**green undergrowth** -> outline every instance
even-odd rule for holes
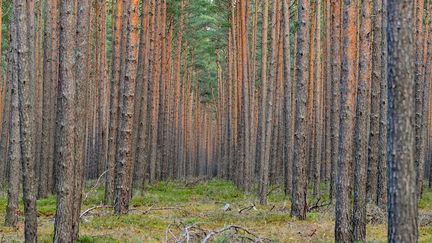
[[[424,191],[419,203],[419,209],[422,210],[423,210],[432,214],[432,189],[430,188],[426,188]]]
[[[147,185],[143,194],[139,191],[134,191],[129,215],[120,216],[114,215],[111,208],[104,208],[93,210],[81,221],[79,242],[85,243],[108,242],[165,242],[168,226],[176,237],[180,236],[184,227],[195,225],[207,231],[219,230],[230,225],[236,225],[246,228],[262,237],[268,238],[275,242],[333,242],[334,220],[334,213],[333,206],[324,206],[308,213],[305,222],[290,217],[290,201],[284,194],[282,187],[272,185],[269,189],[268,205],[264,206],[259,205],[254,194],[244,193],[239,190],[230,182],[218,180],[211,181],[177,182],[162,182],[152,185]],[[38,200],[37,205],[39,225],[38,237],[40,242],[52,242],[55,210],[55,196],[50,196],[45,199]],[[23,224],[22,212],[20,214],[20,222],[17,228],[13,229],[0,225],[0,242],[22,242]],[[104,192],[102,187],[91,190],[87,189],[84,195],[83,210],[99,205],[103,200]],[[367,225],[368,241],[381,242],[386,242],[386,225]],[[419,205],[422,214],[432,214],[432,190],[426,189]],[[432,226],[420,227],[420,242],[432,242]],[[1,193],[0,200],[0,220],[4,222],[4,215],[7,202],[5,195]],[[226,235],[215,236],[212,242],[230,242]],[[327,196],[322,196],[317,205],[327,204],[329,200]],[[309,205],[315,205],[318,201],[310,196],[308,200]],[[170,232],[168,242],[174,242]],[[88,188],[92,188],[93,182],[89,182]],[[223,210],[229,204],[230,211]],[[328,189],[323,185],[322,192]],[[309,188],[309,195],[313,191]]]

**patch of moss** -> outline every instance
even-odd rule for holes
[[[43,199],[39,199],[37,202],[37,210],[39,215],[42,216],[53,216],[55,215],[56,207],[56,200],[55,196],[52,196],[52,195],[47,198]]]
[[[423,210],[426,210],[430,212],[432,211],[432,189],[428,188],[426,189],[425,189],[419,203],[419,208]]]
[[[81,236],[77,243],[113,243],[122,242],[120,241],[110,237],[101,237],[85,236]]]

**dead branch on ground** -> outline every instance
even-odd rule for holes
[[[79,218],[81,219],[82,218],[88,214],[92,211],[97,210],[95,209],[108,208],[112,208],[112,206],[102,205],[98,205],[93,207],[92,207],[86,210],[81,213]]]
[[[317,210],[317,209],[331,205],[331,202],[327,203],[323,203],[319,204],[321,200],[321,198],[319,198],[315,204],[313,206],[309,207],[307,211],[310,212],[314,211],[312,210]]]
[[[242,212],[247,212],[253,209],[257,210],[256,209],[256,205],[255,204],[251,204],[253,205],[246,207],[239,210],[239,214],[242,214]]]
[[[95,184],[85,195],[83,200],[81,201],[85,202],[88,197],[97,187],[98,186],[101,179],[106,173],[110,171],[110,169],[109,169],[105,171],[100,175]]]

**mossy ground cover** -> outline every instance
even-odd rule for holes
[[[334,238],[333,230],[334,226],[334,211],[330,205],[309,213],[306,222],[293,219],[289,216],[290,204],[289,200],[285,197],[281,188],[275,188],[269,197],[269,202],[267,206],[256,205],[255,208],[251,207],[256,200],[255,195],[242,193],[230,182],[215,180],[189,185],[183,182],[165,182],[147,187],[144,195],[135,191],[131,204],[131,211],[129,215],[121,216],[113,215],[112,210],[108,208],[101,208],[90,212],[81,222],[80,242],[166,242],[168,226],[173,233],[168,235],[168,239],[173,239],[172,235],[180,236],[182,232],[182,227],[196,225],[205,230],[213,231],[221,229],[229,225],[235,225],[244,227],[260,236],[276,242],[332,242]],[[38,201],[39,226],[39,242],[51,242],[52,236],[55,211],[55,197],[52,196]],[[22,206],[20,206],[20,222],[17,228],[12,229],[3,226],[6,203],[4,192],[0,197],[0,242],[22,242],[23,229]],[[386,226],[381,224],[367,226],[368,240],[375,242],[386,242]],[[83,204],[83,210],[99,205],[103,197],[103,188],[90,192]],[[432,214],[432,191],[426,190],[424,196],[420,202],[419,206],[421,214]],[[420,227],[420,242],[432,242],[432,225]],[[229,242],[223,234],[212,238],[215,242]],[[223,208],[226,204],[230,205],[231,210],[226,212]],[[311,204],[315,201],[310,199]]]

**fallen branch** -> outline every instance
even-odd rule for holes
[[[268,191],[267,196],[268,196],[274,191],[280,188],[282,186],[277,186],[272,188]]]
[[[250,240],[251,241],[257,242],[270,241],[269,239],[265,238],[263,238],[252,232],[250,230],[243,227],[234,225],[231,225],[217,231],[213,231],[208,234],[201,242],[201,243],[205,243],[207,242],[213,237],[227,231],[233,230],[237,233],[240,231],[242,231],[249,235],[253,236],[256,239],[253,239],[247,236],[242,235],[238,235],[239,237]]]
[[[188,212],[186,210],[182,209],[179,207],[166,207],[158,208],[154,208],[154,204],[147,209],[143,211],[144,210],[134,209],[129,210],[132,211],[136,211],[144,215],[145,215],[151,212],[152,211],[157,211],[172,210],[176,210],[184,212]]]
[[[320,197],[317,201],[312,207],[308,208],[308,210],[306,211],[310,212],[317,209],[331,205],[331,202],[327,203],[319,204],[319,203],[321,199]]]
[[[315,234],[317,231],[317,229],[312,230],[314,231],[308,236],[311,237],[314,235],[315,235]]]
[[[93,207],[92,207],[86,210],[81,213],[79,218],[81,219],[82,218],[92,211],[97,209],[104,208],[112,208],[112,206],[102,205],[98,205]]]
[[[253,209],[257,209],[256,208],[254,203],[253,205],[243,208],[239,210],[239,214],[242,214],[243,211],[249,211]]]
[[[91,192],[93,192],[97,187],[101,179],[106,173],[110,171],[110,169],[109,169],[105,171],[100,175],[95,184],[89,191],[89,192],[86,193],[84,197],[83,202],[86,201],[86,200]]]
[[[178,242],[178,240],[176,236],[175,236],[171,230],[171,228],[172,224],[169,224],[167,228],[166,233],[165,242],[168,242],[169,240],[169,233],[175,240],[175,242]]]
[[[275,210],[276,205],[273,205],[269,211],[269,212],[273,211],[274,208]]]

